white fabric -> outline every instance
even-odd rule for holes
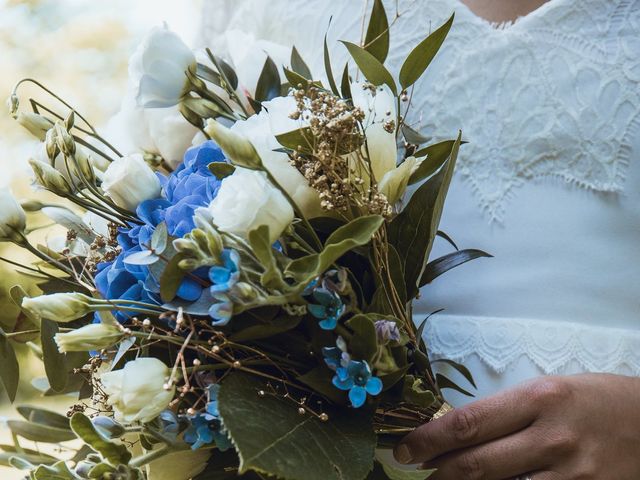
[[[424,79],[416,85],[409,120],[431,136],[452,138],[460,127],[469,143],[463,147],[441,226],[463,248],[481,248],[496,256],[458,267],[422,290],[423,297],[416,305],[416,320],[441,306],[447,310],[431,318],[426,339],[434,355],[463,361],[469,364],[484,395],[539,374],[596,371],[639,375],[640,367],[640,121],[640,3],[636,0],[552,0],[514,24],[497,26],[475,16],[460,0],[399,0],[398,16],[391,28],[392,45],[388,65],[396,74],[402,60],[430,28],[438,27],[455,9],[456,17],[452,31]],[[349,57],[335,39],[359,41],[366,1],[244,0],[221,22],[230,28],[252,31],[256,38],[289,45],[295,43],[317,77],[323,77],[322,40],[332,15],[329,38],[336,77]],[[205,27],[202,41],[225,50],[225,34]],[[208,0],[204,18],[214,17],[218,0]],[[447,253],[452,248],[439,239],[433,255]],[[393,20],[396,1],[384,3]]]

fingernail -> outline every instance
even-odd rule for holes
[[[396,460],[400,463],[405,464],[409,464],[412,460],[412,456],[409,447],[405,444],[399,444],[394,450],[394,456]]]

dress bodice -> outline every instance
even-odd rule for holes
[[[551,0],[535,11],[509,25],[493,25],[472,13],[460,0],[403,0],[385,2],[392,23],[389,68],[397,73],[402,60],[430,29],[440,26],[454,10],[457,18],[447,40],[424,78],[416,85],[408,121],[434,139],[452,138],[460,127],[468,144],[463,147],[441,226],[463,248],[480,248],[494,254],[494,259],[476,261],[447,273],[425,288],[415,308],[418,317],[443,306],[447,310],[431,319],[426,337],[435,354],[462,360],[474,354],[500,372],[524,355],[545,373],[560,372],[571,362],[586,370],[640,373],[640,244],[640,3],[636,0]],[[204,16],[203,41],[221,50],[228,49],[227,36],[219,27],[207,26],[210,17],[229,30],[245,30],[260,39],[297,47],[318,77],[323,77],[322,41],[328,26],[334,72],[340,72],[349,56],[336,39],[360,40],[366,1],[248,0],[233,3],[227,12],[218,0],[209,0]],[[451,247],[439,241],[434,253],[446,253]]]

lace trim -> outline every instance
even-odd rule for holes
[[[559,373],[573,362],[577,362],[586,372],[617,373],[627,368],[635,375],[640,375],[640,331],[616,328],[598,327],[569,322],[485,317],[465,317],[446,315],[436,315],[430,319],[425,329],[424,337],[430,351],[434,356],[463,362],[471,355],[475,354],[495,372],[502,373],[522,356],[526,356],[543,371],[547,374]]]

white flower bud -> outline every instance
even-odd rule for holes
[[[218,227],[220,231],[233,233],[246,238],[249,232],[262,225],[269,226],[270,242],[275,242],[286,228],[290,225],[294,217],[294,211],[289,203],[282,193],[269,182],[265,173],[241,168],[237,168],[234,173],[224,179],[217,195],[208,207],[213,223]]]
[[[103,389],[108,396],[107,404],[113,406],[116,420],[126,424],[137,422],[147,423],[157,417],[163,410],[167,408],[173,397],[175,388],[164,389],[166,380],[170,373],[169,368],[161,361],[155,358],[143,357],[126,363],[123,369],[104,373],[100,377]]]
[[[49,164],[30,158],[29,163],[34,173],[36,182],[47,190],[61,196],[69,195],[73,193],[73,188],[62,173],[61,173]]]
[[[68,332],[55,334],[54,339],[61,353],[80,351],[100,350],[107,348],[119,342],[124,336],[122,329],[114,325],[110,325],[102,323],[96,323],[87,325],[78,329]]]
[[[0,240],[18,240],[23,233],[26,227],[26,215],[23,209],[12,194],[5,188],[0,191]]]
[[[235,165],[251,169],[259,169],[262,165],[262,161],[253,144],[244,136],[235,132],[224,126],[215,120],[209,119],[204,130],[221,148],[227,157]]]
[[[16,121],[26,129],[40,141],[44,141],[47,133],[53,126],[53,124],[50,120],[43,116],[32,112],[21,112],[17,114]]]
[[[103,177],[102,188],[109,197],[119,206],[134,212],[139,204],[144,201],[150,199],[158,198],[161,193],[161,185],[159,180],[155,173],[146,163],[141,154],[133,154],[118,159],[111,163],[105,172]]]
[[[27,297],[24,298],[21,305],[24,310],[36,319],[40,319],[44,318],[61,323],[67,323],[82,317],[93,311],[91,298],[85,295],[78,293],[55,293],[57,294],[43,295],[31,298]]]

